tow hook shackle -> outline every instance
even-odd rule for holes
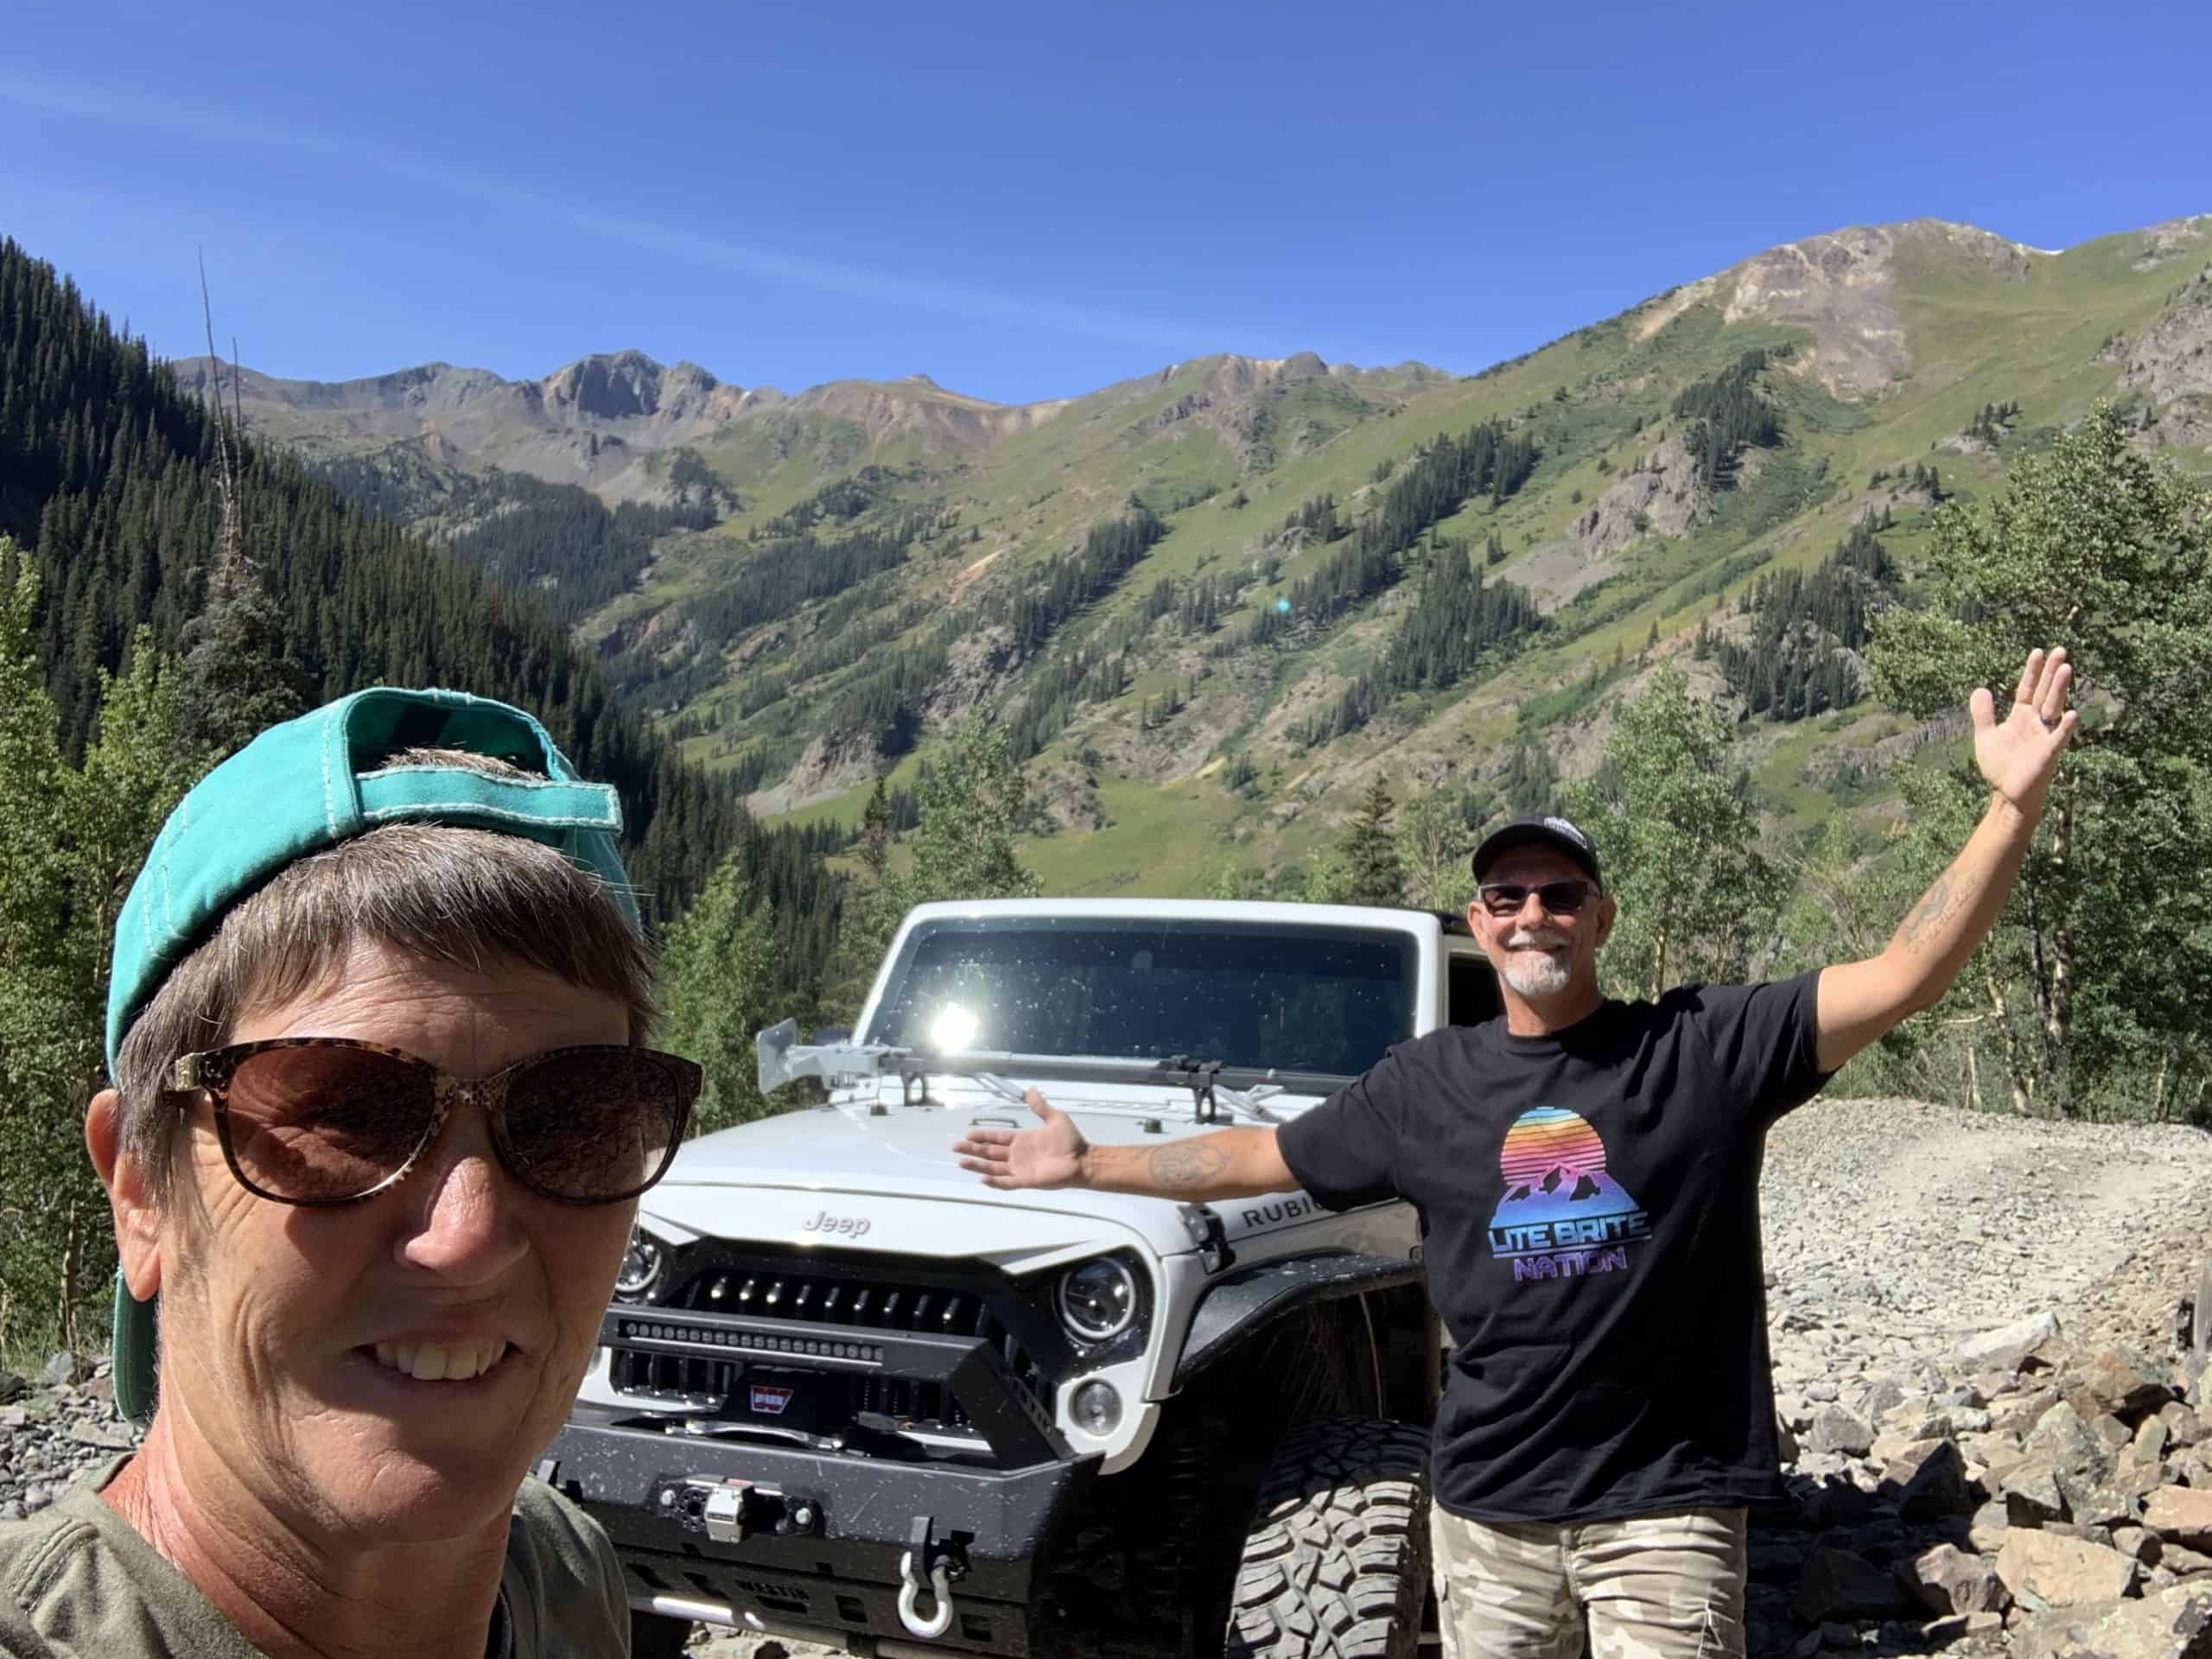
[[[943,1637],[950,1628],[954,1610],[950,1583],[955,1577],[964,1576],[964,1561],[958,1560],[958,1546],[938,1546],[932,1541],[933,1521],[927,1516],[915,1516],[911,1548],[902,1554],[897,1610],[902,1626],[916,1638],[932,1641]],[[920,1603],[925,1593],[932,1600],[932,1611],[925,1619],[920,1612]]]

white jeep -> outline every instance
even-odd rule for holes
[[[1426,1440],[1440,1377],[1439,1331],[1424,1290],[1416,1216],[1395,1202],[1336,1216],[1298,1193],[1205,1206],[1076,1190],[996,1192],[958,1167],[950,1146],[972,1125],[1028,1125],[1020,1091],[1038,1085],[1096,1143],[1171,1141],[1231,1122],[1279,1122],[1307,1109],[1401,1040],[1497,1011],[1494,978],[1463,920],[1419,911],[1291,904],[1094,899],[926,905],[907,916],[875,981],[858,1028],[798,1045],[788,1023],[760,1036],[763,1086],[809,1074],[829,1083],[828,1102],[690,1142],[645,1202],[599,1350],[569,1423],[539,1469],[606,1525],[624,1562],[639,1654],[674,1651],[694,1620],[890,1656],[945,1651],[1016,1655],[1410,1654],[1421,1638],[1427,1573]]]

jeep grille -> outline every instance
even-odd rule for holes
[[[1049,1416],[1050,1386],[1043,1367],[995,1306],[1021,1294],[1009,1281],[988,1293],[973,1286],[924,1285],[878,1275],[823,1271],[818,1260],[708,1262],[684,1274],[660,1306],[847,1327],[981,1337],[996,1351],[1012,1382]],[[880,1372],[836,1375],[813,1372],[803,1376],[804,1410],[779,1408],[778,1427],[804,1425],[817,1434],[843,1433],[867,1414],[906,1425],[912,1436],[944,1442],[938,1452],[959,1456],[966,1441],[979,1453],[985,1446],[962,1403],[942,1384]],[[622,1394],[732,1420],[752,1419],[750,1380],[779,1386],[798,1375],[779,1371],[774,1357],[761,1356],[741,1363],[617,1349],[611,1357],[610,1383]]]

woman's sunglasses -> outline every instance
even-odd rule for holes
[[[1519,913],[1531,892],[1536,893],[1540,906],[1546,912],[1555,915],[1573,915],[1581,910],[1595,889],[1592,884],[1580,880],[1564,879],[1535,886],[1510,883],[1484,884],[1478,890],[1479,898],[1491,916],[1502,919]]]
[[[435,1141],[454,1103],[472,1101],[484,1108],[498,1160],[523,1186],[543,1198],[570,1205],[613,1204],[639,1195],[659,1179],[671,1160],[702,1083],[699,1066],[680,1057],[626,1046],[591,1046],[549,1050],[482,1079],[463,1081],[403,1051],[349,1039],[304,1037],[249,1043],[183,1056],[175,1065],[170,1087],[179,1094],[204,1090],[213,1103],[217,1133],[226,1162],[240,1185],[261,1198],[294,1205],[332,1206],[368,1198],[398,1182]]]

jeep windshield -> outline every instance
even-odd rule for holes
[[[898,1048],[1151,1063],[1180,1056],[1236,1070],[1355,1077],[1413,1033],[1419,950],[1411,934],[1385,929],[1203,920],[1023,916],[935,918],[915,925],[903,944],[862,1041]]]

